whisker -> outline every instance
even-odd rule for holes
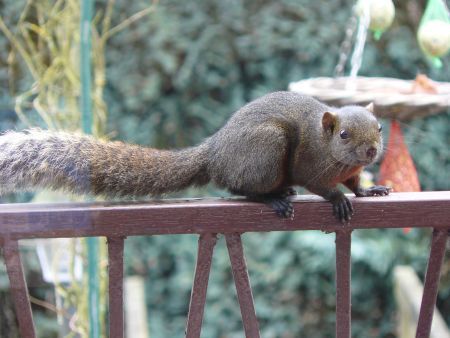
[[[305,183],[305,186],[307,186],[311,184],[313,182],[319,177],[320,177],[329,169],[337,163],[338,163],[338,161],[333,159],[332,162],[327,165],[324,169],[320,171],[313,177]],[[327,160],[322,161],[319,166],[320,166],[323,164],[324,164],[329,161],[329,159],[325,159]]]

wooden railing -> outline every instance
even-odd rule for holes
[[[349,338],[351,334],[351,301],[350,297],[351,245],[351,234],[354,229],[414,227],[434,228],[416,337],[422,338],[429,337],[441,270],[450,224],[450,192],[425,192],[420,193],[398,193],[385,197],[363,198],[351,198],[356,212],[349,225],[341,225],[332,216],[330,204],[315,196],[298,196],[295,203],[295,218],[291,220],[278,218],[269,208],[261,204],[235,199],[180,200],[145,203],[114,204],[105,203],[51,204],[10,204],[0,205],[0,243],[2,247],[18,319],[20,332],[23,338],[36,337],[31,309],[18,246],[19,239],[40,238],[103,236],[108,237],[109,275],[109,338],[124,337],[123,302],[123,257],[124,239],[129,235],[199,234],[198,253],[185,336],[191,338],[200,336],[207,287],[214,248],[217,234],[224,234],[229,252],[246,338],[256,338],[260,336],[241,238],[241,234],[248,232],[319,230],[336,233],[336,338]]]

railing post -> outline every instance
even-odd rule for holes
[[[199,338],[200,336],[202,322],[203,318],[204,308],[206,300],[207,289],[213,252],[217,239],[216,234],[207,233],[200,235],[198,243],[197,261],[196,266],[194,280],[191,293],[190,303],[186,328],[186,338]]]
[[[108,237],[107,241],[108,249],[108,264],[109,286],[109,338],[124,338],[124,323],[123,300],[123,265],[124,243],[124,237]]]
[[[416,338],[428,338],[431,331],[432,322],[438,291],[441,269],[445,253],[447,239],[449,230],[445,229],[434,229],[432,236],[430,252],[425,280],[424,289],[416,334]]]
[[[344,229],[336,231],[336,338],[351,338],[351,230]]]
[[[10,283],[10,287],[12,294],[19,326],[19,331],[22,338],[35,338],[36,336],[32,313],[28,292],[19,250],[18,241],[5,238],[3,242],[3,253],[6,267]]]
[[[260,338],[259,327],[253,302],[253,297],[251,288],[241,239],[241,235],[237,233],[233,234],[228,234],[225,236],[231,263],[234,280],[237,291],[237,295],[241,311],[241,314],[246,338]]]

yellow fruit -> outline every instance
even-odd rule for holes
[[[421,47],[425,53],[431,56],[435,57],[439,57],[447,53],[450,49],[450,23],[440,20],[430,20],[421,25],[418,32],[418,40]]]
[[[369,6],[370,20],[369,29],[376,31],[383,31],[387,29],[392,23],[395,15],[395,8],[393,2],[390,0],[359,0],[356,6],[356,11],[359,16],[362,16],[364,12],[364,6],[367,5]]]

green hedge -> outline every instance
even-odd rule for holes
[[[168,0],[160,3],[156,12],[111,39],[107,47],[107,82],[105,93],[110,115],[108,128],[114,138],[161,147],[182,147],[197,143],[218,129],[235,110],[249,100],[271,91],[286,89],[290,82],[311,77],[332,75],[353,1],[261,0],[256,1]],[[328,337],[334,335],[334,236],[315,232],[246,234],[244,242],[263,337]],[[427,231],[414,231],[406,236],[399,230],[356,231],[353,243],[353,336],[358,337],[393,337],[395,330],[395,310],[392,296],[391,271],[394,264],[412,264],[420,274],[425,269],[429,236]],[[147,302],[149,309],[149,325],[152,337],[182,337],[196,255],[196,239],[193,235],[128,238],[126,249],[127,273],[147,276]],[[411,80],[420,71],[437,80],[449,81],[449,58],[444,59],[444,69],[438,71],[430,69],[421,54],[414,36],[424,1],[396,2],[397,14],[393,27],[378,41],[368,38],[361,75],[394,77]],[[407,141],[418,169],[423,189],[450,190],[450,112],[403,125]],[[203,337],[242,337],[242,329],[225,244],[219,241],[215,254],[203,331]],[[0,120],[2,129],[11,128],[13,101],[7,90],[11,74],[6,73],[7,41],[0,35],[0,84],[2,88],[0,103]],[[117,2],[114,20],[116,24],[149,3],[137,0],[130,2]],[[14,23],[24,2],[6,0],[0,4],[2,16]],[[19,69],[15,73],[17,88],[25,88],[29,83],[27,74]],[[207,191],[189,191],[183,195],[225,194],[209,187]],[[445,318],[450,322],[450,309],[442,302]],[[98,9],[103,8],[105,0],[96,3]],[[448,295],[450,288],[444,287],[442,296]]]

